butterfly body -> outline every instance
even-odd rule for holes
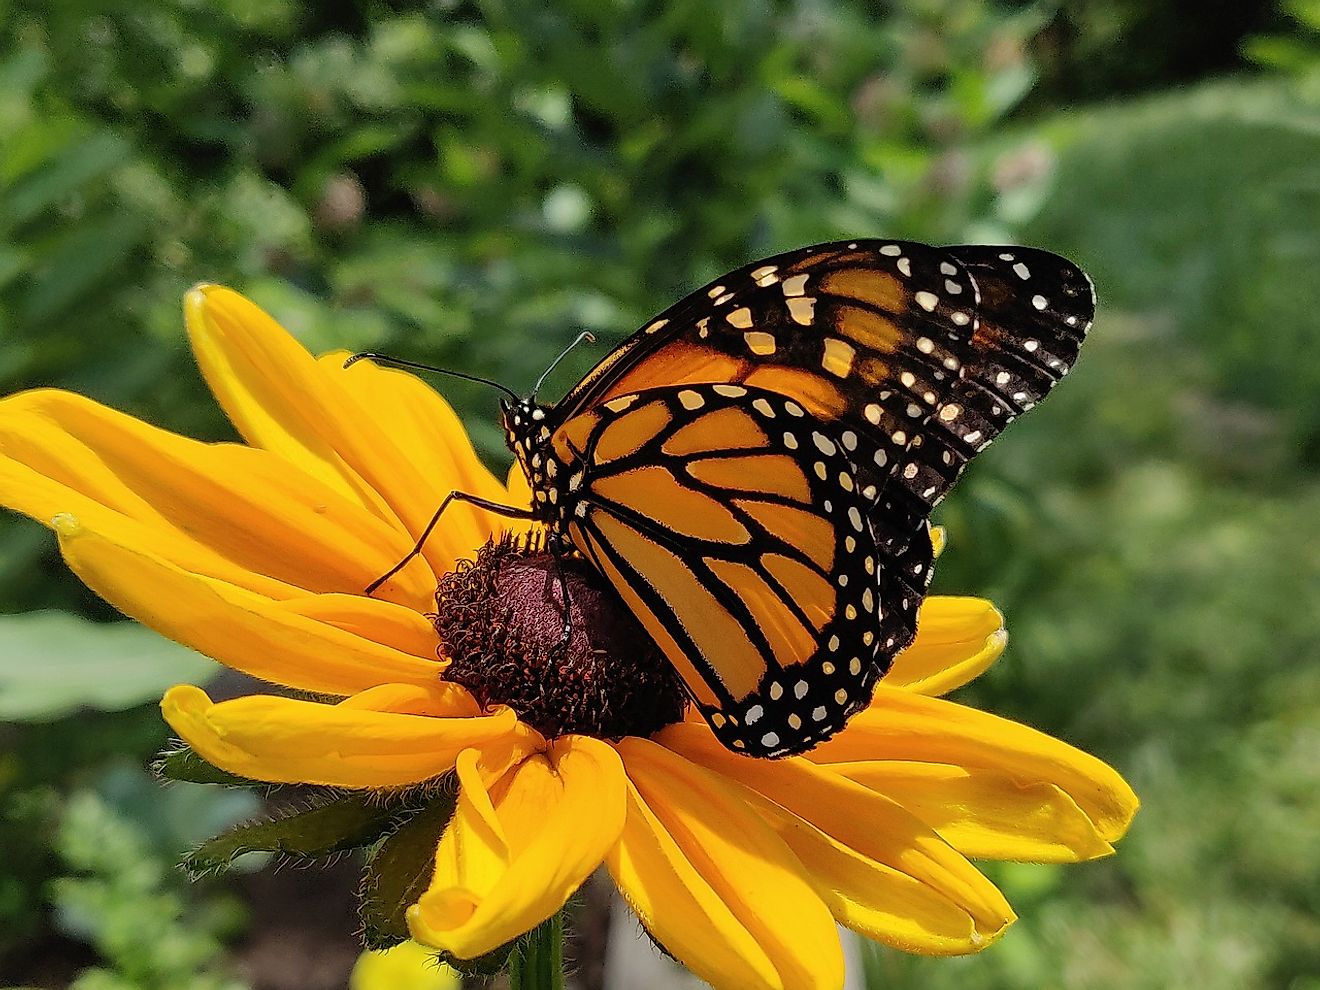
[[[932,563],[927,516],[969,461],[1014,418],[1032,407],[1072,365],[1095,305],[1089,281],[1078,269],[1051,254],[1024,248],[936,248],[910,242],[876,240],[819,245],[745,266],[685,298],[611,352],[558,406],[505,402],[503,427],[533,492],[532,512],[558,540],[575,548],[613,585],[677,669],[702,714],[726,747],[753,755],[780,756],[806,750],[839,729],[869,699],[876,681],[913,638]]]

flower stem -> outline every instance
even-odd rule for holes
[[[509,970],[511,990],[564,990],[563,965],[563,944],[564,932],[562,912],[558,912],[529,933],[521,953],[516,953],[511,957]]]

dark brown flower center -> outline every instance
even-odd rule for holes
[[[646,736],[682,719],[686,698],[676,673],[625,605],[592,568],[580,560],[539,550],[529,551],[506,539],[483,547],[472,562],[464,561],[443,578],[437,590],[436,628],[451,662],[445,678],[468,688],[482,705],[505,704],[547,737],[576,732],[603,738]],[[564,589],[569,597],[569,632],[565,639]]]

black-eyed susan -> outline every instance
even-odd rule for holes
[[[345,370],[343,353],[315,359],[258,307],[223,287],[199,287],[186,297],[187,326],[203,375],[246,444],[207,444],[176,436],[67,392],[38,390],[0,400],[0,502],[53,527],[67,563],[92,589],[127,615],[238,670],[304,694],[261,694],[215,703],[199,687],[175,686],[161,702],[168,723],[208,763],[243,778],[390,793],[453,775],[457,800],[409,897],[406,922],[413,939],[461,960],[484,956],[554,915],[602,862],[652,937],[695,973],[718,987],[839,987],[844,974],[836,921],[875,940],[918,954],[963,954],[989,946],[1015,918],[1009,904],[968,858],[1068,862],[1108,855],[1136,812],[1136,797],[1118,774],[1099,760],[1027,727],[939,698],[983,671],[1004,648],[1000,613],[982,599],[932,596],[923,603],[917,636],[845,731],[803,756],[771,761],[733,755],[684,704],[675,681],[639,627],[589,573],[567,569],[574,619],[571,642],[562,644],[561,583],[522,532],[501,540],[508,523],[467,505],[456,505],[418,556],[369,597],[362,590],[404,556],[442,498],[455,488],[498,502],[529,504],[524,482],[503,483],[482,466],[452,409],[412,376],[360,363]]]

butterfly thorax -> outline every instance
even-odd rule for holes
[[[535,399],[530,398],[502,404],[502,423],[508,447],[514,454],[528,481],[532,494],[531,508],[537,519],[552,526],[565,520],[575,500],[570,490],[569,479],[551,442],[552,435],[551,422],[552,408],[537,403]]]

